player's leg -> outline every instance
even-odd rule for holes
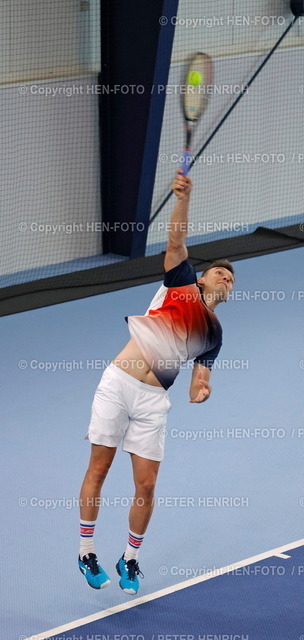
[[[102,486],[112,463],[116,452],[116,447],[108,447],[101,445],[92,444],[91,449],[91,455],[88,468],[83,481],[80,494],[80,547],[78,564],[81,571],[86,577],[88,583],[91,587],[99,589],[105,587],[110,581],[106,573],[98,563],[97,557],[95,551],[93,539],[96,521],[98,516],[100,503],[100,494]]]
[[[99,508],[100,496],[100,490],[113,460],[117,447],[122,439],[129,424],[129,417],[128,410],[124,403],[124,394],[117,371],[117,367],[110,365],[105,371],[95,392],[87,437],[92,445],[90,463],[83,482],[80,497],[80,513],[82,519],[80,523],[80,541],[79,568],[86,578],[89,585],[95,588],[101,588],[109,583],[109,579],[98,563],[93,543],[93,536]]]
[[[138,533],[139,536],[143,536],[147,528],[153,511],[154,503],[154,492],[160,463],[159,461],[149,460],[134,454],[130,454],[132,462],[135,488],[135,495],[130,509],[129,518],[129,522],[130,530]],[[138,557],[138,550],[127,549],[124,556],[129,559]]]
[[[171,407],[166,390],[162,387],[150,385],[132,377],[119,369],[119,376],[124,387],[124,395],[127,399],[128,407],[129,423],[123,436],[123,450],[131,454],[135,487],[135,496],[131,506],[129,523],[130,527],[129,540],[126,551],[127,556],[123,555],[118,562],[116,568],[120,576],[119,586],[128,593],[135,594],[139,589],[137,554],[153,510],[153,504],[154,490],[160,463],[163,459],[164,453],[167,414]]]
[[[139,587],[139,582],[137,576],[141,573],[138,564],[138,554],[153,511],[154,503],[154,493],[160,462],[143,458],[135,454],[131,454],[133,473],[135,488],[135,495],[129,513],[129,535],[126,549],[116,568],[121,577],[119,585],[126,592],[132,594],[136,594]]]
[[[83,481],[80,494],[80,518],[86,521],[95,521],[97,518],[99,510],[100,498],[100,491],[114,458],[117,448],[93,444],[91,446],[91,455],[88,468]]]

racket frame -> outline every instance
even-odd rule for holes
[[[207,55],[201,52],[196,52],[191,58],[187,66],[185,89],[183,96],[182,103],[183,114],[185,123],[184,127],[185,131],[185,145],[183,153],[183,160],[181,166],[184,175],[186,176],[192,164],[191,152],[190,149],[193,132],[206,108],[208,104],[208,96],[203,89],[212,83],[213,73],[213,68],[212,59]],[[191,85],[188,81],[189,74],[194,71],[197,71],[203,75],[203,81],[198,86]],[[196,114],[191,116],[191,109]],[[191,101],[191,96],[195,97]]]

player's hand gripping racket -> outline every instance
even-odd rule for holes
[[[208,103],[208,96],[207,85],[211,85],[213,76],[212,61],[210,57],[203,53],[197,52],[191,59],[187,71],[185,85],[185,91],[183,95],[183,109],[185,121],[186,141],[181,168],[186,176],[192,160],[191,155],[190,148],[193,131],[199,120],[206,108]]]

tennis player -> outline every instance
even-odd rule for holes
[[[129,512],[129,534],[126,548],[115,567],[120,577],[119,585],[127,594],[137,594],[139,587],[139,576],[138,554],[152,514],[154,491],[159,468],[164,452],[164,430],[168,413],[171,406],[167,391],[174,381],[182,364],[194,358],[190,392],[190,403],[203,403],[210,397],[211,387],[209,383],[212,365],[219,352],[222,342],[222,329],[214,310],[219,303],[226,302],[234,282],[234,269],[228,260],[220,260],[210,264],[198,280],[193,266],[189,263],[186,245],[189,200],[192,187],[191,179],[178,170],[172,188],[177,199],[170,221],[167,247],[164,264],[165,274],[163,284],[157,292],[144,316],[131,316],[127,318],[131,339],[105,370],[95,393],[87,438],[91,443],[91,457],[80,493],[80,540],[79,567],[91,587],[101,589],[109,583],[110,579],[98,562],[94,546],[93,537],[100,504],[100,491],[114,458],[118,445],[122,442],[123,450],[131,454],[135,489],[135,495]],[[101,555],[106,556],[106,548],[101,547]]]

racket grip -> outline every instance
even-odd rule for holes
[[[183,154],[183,161],[180,168],[182,169],[184,175],[186,176],[188,173],[190,166],[192,158],[191,154],[190,149],[186,148],[188,149],[184,149]]]

